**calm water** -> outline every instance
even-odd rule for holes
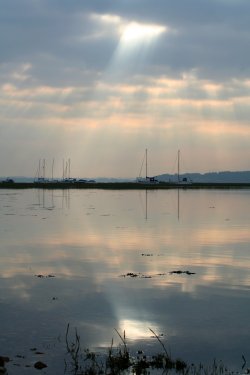
[[[82,347],[102,348],[110,345],[112,337],[118,341],[114,328],[121,332],[125,329],[130,348],[144,349],[147,353],[160,352],[161,348],[149,329],[153,329],[162,339],[174,357],[180,357],[190,362],[211,362],[215,357],[236,368],[242,368],[242,354],[250,361],[249,341],[250,337],[250,190],[201,191],[113,191],[91,190],[52,191],[32,190],[0,190],[0,355],[7,355],[13,360],[9,365],[9,374],[33,374],[38,370],[25,368],[40,359],[48,364],[45,374],[63,373],[65,352],[65,333],[68,322],[72,328],[76,327],[81,337]],[[196,273],[191,275],[171,273],[178,270]],[[34,354],[33,347],[44,354]],[[138,277],[129,277],[128,273],[135,273]]]

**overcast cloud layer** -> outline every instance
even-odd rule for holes
[[[61,176],[63,159],[71,158],[71,171],[74,176],[136,177],[139,172],[145,148],[149,150],[150,174],[156,174],[173,171],[177,150],[181,149],[185,171],[250,170],[250,105],[250,0],[87,0],[83,1],[55,0],[2,0],[0,14],[0,175],[35,175],[40,159],[46,159],[46,169],[49,176],[53,158],[55,162],[56,175]]]

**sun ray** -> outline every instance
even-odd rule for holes
[[[135,44],[143,42],[152,40],[152,39],[157,37],[162,33],[166,31],[166,27],[157,25],[144,24],[140,24],[135,22],[131,22],[123,28],[123,31],[121,37],[121,43],[132,44],[130,43]]]

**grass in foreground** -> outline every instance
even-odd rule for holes
[[[141,351],[138,351],[136,356],[131,356],[127,344],[125,330],[122,336],[117,330],[115,330],[120,339],[120,343],[118,347],[113,347],[113,340],[105,355],[98,354],[87,349],[81,350],[80,339],[76,329],[73,341],[69,342],[69,325],[68,323],[66,334],[67,359],[65,362],[66,370],[75,375],[123,375],[132,374],[136,375],[165,374],[202,375],[217,375],[250,374],[250,369],[246,369],[246,361],[243,355],[243,362],[242,371],[239,372],[231,371],[221,362],[214,361],[211,366],[188,364],[184,361],[180,359],[173,359],[160,338],[151,328],[150,330],[157,340],[161,348],[161,352],[157,355],[147,356]]]

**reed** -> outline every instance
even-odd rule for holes
[[[69,358],[69,362],[65,361],[66,367],[69,367],[72,374],[77,375],[148,375],[152,374],[187,375],[223,375],[250,374],[249,368],[245,370],[246,364],[246,360],[243,355],[243,365],[240,372],[231,371],[220,361],[213,360],[212,365],[192,364],[188,364],[179,358],[173,359],[160,337],[150,328],[149,329],[158,342],[162,350],[157,355],[147,356],[139,349],[136,356],[132,356],[129,351],[125,331],[121,335],[117,329],[114,329],[120,340],[120,344],[115,348],[113,338],[106,354],[96,353],[87,349],[81,350],[80,341],[80,337],[76,329],[73,336],[73,341],[69,342],[69,323],[66,332],[66,347]]]

